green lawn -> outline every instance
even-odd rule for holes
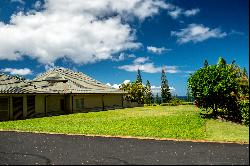
[[[140,107],[106,111],[97,112],[81,113],[66,115],[31,119],[14,121],[0,122],[0,130],[9,130],[32,131],[44,132],[61,133],[81,134],[92,135],[130,136],[139,137],[166,138],[201,140],[224,141],[245,142],[249,142],[249,127],[234,124],[229,122],[221,122],[217,120],[207,120],[200,118],[198,109],[191,105],[186,105],[184,106],[160,106]]]

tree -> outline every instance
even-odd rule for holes
[[[226,63],[225,59],[224,59],[221,57],[220,56],[217,64],[218,67],[225,67]]]
[[[159,96],[157,92],[155,99],[155,103],[159,105],[161,104],[161,98],[160,100]]]
[[[192,100],[192,96],[190,90],[190,88],[188,87],[186,95],[187,95],[187,102],[191,102]]]
[[[240,99],[245,100],[249,100],[249,80],[248,75],[246,69],[247,68],[242,68],[244,69],[240,71],[240,78],[238,80],[240,88],[239,95],[240,95]]]
[[[206,59],[204,62],[204,67],[210,66],[209,65],[207,60]]]
[[[126,84],[122,84],[120,87],[121,90],[128,92],[128,93],[125,97],[126,100],[129,101],[136,102],[140,104],[143,104],[145,99],[145,93],[144,95],[145,89],[145,88],[142,84],[137,82],[137,81],[134,82]]]
[[[151,103],[155,103],[155,97],[153,93],[152,94]]]
[[[126,100],[139,103],[139,104],[143,104],[145,100],[145,88],[142,83],[142,80],[140,71],[138,68],[138,72],[136,81],[135,81],[131,83],[126,84],[122,84],[120,87],[120,89],[128,92],[128,93],[125,98],[126,98]]]
[[[237,102],[239,98],[239,94],[240,90],[239,81],[242,77],[241,75],[240,68],[234,64],[229,64],[227,65],[225,60],[220,57],[218,61],[217,65],[210,65],[206,67],[202,68],[198,70],[193,74],[192,74],[188,80],[188,85],[198,107],[202,108],[206,110],[210,108],[212,111],[211,115],[215,117],[219,115],[218,109],[223,111],[219,113],[221,113],[229,119],[236,121],[240,119],[240,113]]]
[[[142,84],[142,79],[141,74],[139,69],[138,68],[137,80],[135,81]]]
[[[143,83],[140,83],[136,81],[137,82],[132,82],[131,92],[132,98],[133,96],[133,101],[135,101],[140,104],[144,104],[145,96],[145,92],[144,94],[145,90],[145,87],[141,84]]]
[[[131,89],[132,85],[129,81],[129,83],[124,84],[126,83],[122,83],[119,87],[119,89],[124,91],[127,92],[129,93],[124,96],[124,99],[128,101],[132,101],[133,96],[132,98],[131,93]]]
[[[167,82],[166,75],[164,69],[162,69],[161,82],[161,92],[162,102],[165,103],[170,101],[171,99],[171,94],[170,89],[168,85],[168,80]]]
[[[153,99],[153,94],[152,94],[150,82],[147,80],[146,86],[145,89],[145,103],[147,104],[151,104]]]

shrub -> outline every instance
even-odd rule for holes
[[[174,101],[167,103],[161,103],[160,106],[175,106],[180,105],[178,102]]]
[[[169,106],[171,104],[169,103],[161,103],[160,106]]]
[[[181,100],[176,97],[172,98],[170,101],[170,105],[172,106],[176,106],[181,104],[183,102]]]
[[[148,106],[152,106],[152,104],[145,104],[142,106],[147,107]]]
[[[182,102],[181,105],[194,105],[194,102]]]
[[[212,65],[208,65],[206,62],[203,68],[201,68],[189,77],[188,82],[188,88],[190,89],[191,93],[195,100],[195,105],[202,109],[206,111],[208,109],[212,110],[210,114],[216,118],[222,116],[228,120],[235,122],[242,122],[242,116],[246,114],[241,112],[239,106],[239,101],[243,98],[247,98],[248,86],[249,82],[248,77],[245,71],[243,72],[241,68],[237,65],[233,63],[227,65],[226,62],[223,58],[219,58],[218,64]]]
[[[243,125],[244,124],[248,126],[249,126],[249,100],[242,100],[244,101],[240,101],[239,107],[240,105],[240,110],[242,118]]]
[[[175,101],[171,101],[170,104],[170,106],[175,106],[179,105],[179,102]]]

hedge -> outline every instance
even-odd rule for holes
[[[240,110],[242,118],[243,125],[244,124],[248,126],[249,126],[249,100],[244,100],[240,102]]]

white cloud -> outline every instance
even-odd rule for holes
[[[127,65],[119,66],[118,68],[126,71],[133,72],[137,71],[138,69],[144,72],[149,73],[156,73],[161,71],[163,69],[160,67],[155,67],[153,63],[146,63],[144,64],[135,64]]]
[[[116,57],[112,58],[113,61],[121,61],[125,60],[125,53],[120,53],[120,54],[117,59]]]
[[[200,9],[196,8],[197,9],[186,10],[184,13],[185,16],[190,17],[188,16],[193,16],[200,12]]]
[[[116,89],[119,89],[119,86],[122,84],[116,84],[110,85],[112,84],[108,83],[105,85],[112,87]]]
[[[55,68],[55,64],[52,62],[53,63],[49,63],[44,66],[46,71],[50,70],[51,69]]]
[[[178,7],[176,9],[168,12],[168,13],[173,19],[177,19],[182,13],[182,9]]]
[[[143,64],[135,64],[119,66],[118,68],[129,72],[137,72],[138,69],[144,72],[149,73],[158,73],[162,71],[163,67],[157,67],[153,64],[155,63],[145,63]],[[172,74],[181,72],[177,67],[173,66],[165,66],[166,68],[166,73],[168,73]]]
[[[137,57],[133,54],[128,54],[128,57],[130,58],[134,58]]]
[[[152,93],[155,95],[158,93],[159,96],[161,96],[161,86],[153,86],[155,85],[151,86]],[[109,83],[105,84],[107,85],[114,88],[119,89],[119,87],[121,86],[121,82],[120,84],[116,84],[116,83],[112,85]],[[171,93],[173,94],[174,93],[176,89],[172,86],[169,87]],[[124,82],[122,83],[126,84],[132,81],[128,80],[124,80]],[[144,83],[143,85],[145,86]]]
[[[124,82],[122,83],[126,84],[130,83],[130,80],[124,80]]]
[[[168,49],[164,47],[162,47],[158,48],[153,46],[147,46],[147,50],[150,52],[158,54],[161,54],[166,51],[170,51],[172,49]]]
[[[119,89],[120,84],[113,84],[112,87],[116,89]]]
[[[26,3],[22,0],[11,0],[12,3],[15,2],[19,3],[23,5]]]
[[[184,71],[184,73],[191,74],[195,72],[196,71]]]
[[[179,69],[178,71],[178,66],[167,66],[157,67],[151,62],[147,62],[149,61],[149,57],[140,57],[136,59],[135,59],[132,64],[128,65],[119,66],[118,69],[124,70],[130,72],[134,72],[138,71],[138,69],[144,72],[149,73],[157,73],[162,71],[163,68],[167,73],[177,73],[181,71]]]
[[[122,85],[120,84],[116,84],[110,85],[112,84],[108,83],[105,85],[112,87],[116,89],[120,89],[118,88]],[[130,80],[124,80],[123,84],[124,83],[125,84],[130,83]]]
[[[231,30],[232,31],[228,34],[231,35],[244,35],[244,33],[239,31]]]
[[[187,10],[185,10],[177,6],[176,6],[174,7],[173,8],[173,9],[168,11],[168,14],[174,19],[176,19],[183,15],[184,16],[189,17],[194,16],[200,12],[200,9],[198,8]]]
[[[29,68],[18,69],[12,68],[4,68],[6,69],[1,69],[1,72],[5,72],[9,73],[13,75],[23,75],[21,76],[25,75],[29,75],[33,73],[32,72]]]
[[[207,39],[212,38],[222,38],[228,35],[227,34],[227,33],[221,31],[219,28],[211,29],[201,24],[189,24],[188,27],[185,28],[180,30],[179,32],[175,31],[171,31],[171,35],[177,37],[177,42],[181,44],[189,42],[193,41],[192,42],[194,43],[201,42]]]
[[[161,96],[161,86],[153,86],[155,85],[151,86],[152,93],[155,95],[158,93],[159,96]],[[173,94],[174,93],[176,89],[175,88],[170,86],[169,88],[171,93]]]
[[[133,54],[127,54],[122,52],[121,54],[120,52],[120,54],[117,58],[115,57],[112,58],[113,61],[122,61],[128,58],[133,58],[136,56]]]
[[[105,84],[108,86],[111,86],[111,84],[109,83]]]
[[[85,64],[108,59],[112,59],[113,55],[129,49],[136,49],[142,45],[136,41],[135,30],[129,24],[128,20],[133,17],[142,21],[148,17],[158,14],[160,9],[168,9],[169,5],[161,0],[121,0],[117,1],[111,0],[76,0],[72,1],[64,0],[48,0],[43,4],[36,4],[35,6],[45,9],[41,11],[32,10],[26,13],[20,12],[11,16],[10,24],[0,23],[0,60],[19,60],[25,55],[37,60],[41,63],[45,64],[54,62],[60,58],[67,58],[75,63],[80,63]]]
[[[181,72],[178,68],[180,67],[177,66],[164,66],[163,69],[164,69],[166,73],[174,74],[175,73],[180,73]]]
[[[66,68],[59,66],[57,66],[53,63],[47,63],[47,65],[46,63],[44,67],[46,71],[50,70],[55,68],[66,69]],[[72,70],[76,71],[77,73],[77,70],[74,66]]]
[[[43,6],[42,5],[41,1],[37,0],[39,1],[36,1],[34,5],[33,5],[35,9],[39,9]]]
[[[139,64],[144,63],[148,61],[149,61],[149,57],[140,57],[136,58],[133,62],[135,64]]]

